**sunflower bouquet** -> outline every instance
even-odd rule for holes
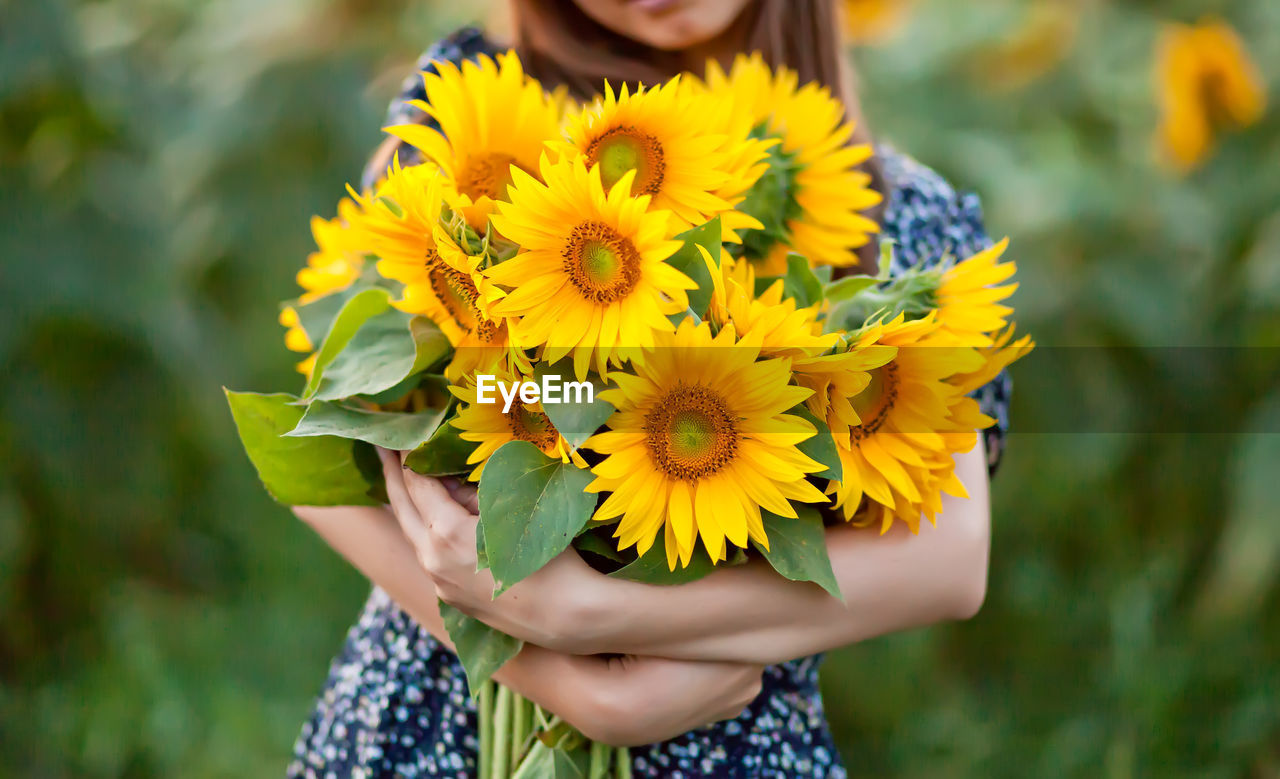
[[[297,277],[304,294],[281,307],[287,347],[307,355],[297,367],[306,379],[300,395],[227,392],[242,441],[265,486],[278,501],[294,505],[380,504],[386,498],[375,446],[407,451],[406,466],[424,475],[463,477],[479,484],[478,558],[503,592],[571,547],[607,576],[674,585],[759,556],[787,579],[812,582],[841,597],[823,542],[824,525],[841,521],[882,529],[938,518],[943,494],[964,495],[952,457],[975,446],[977,431],[994,423],[969,395],[1034,346],[1010,326],[1013,262],[999,262],[1007,245],[895,276],[857,274],[858,253],[878,227],[864,212],[881,201],[860,166],[872,149],[851,143],[853,128],[829,91],[754,57],[647,88],[611,88],[583,105],[545,89],[508,53],[424,74],[426,98],[417,105],[433,121],[387,128],[416,152],[414,165],[395,160],[371,191],[348,191],[333,220],[312,220],[317,248]],[[441,610],[480,707],[482,777],[550,775],[554,766],[574,766],[587,776],[625,775],[628,761],[489,679],[522,644],[443,604]]]

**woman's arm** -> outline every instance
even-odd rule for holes
[[[468,488],[447,488],[438,481],[387,466],[388,482],[403,481],[407,494],[392,506],[442,598],[501,630],[558,650],[579,653],[617,652],[767,664],[787,660],[904,629],[973,616],[985,597],[990,525],[986,460],[981,443],[971,452],[957,456],[957,474],[971,496],[966,499],[945,497],[937,528],[925,523],[918,537],[899,525],[883,536],[845,526],[827,529],[828,552],[845,601],[836,600],[814,584],[785,581],[763,562],[723,569],[691,584],[663,587],[612,579],[593,571],[571,550],[493,600],[493,581],[487,570],[476,573],[474,495]]]
[[[563,718],[593,740],[616,745],[636,745],[657,742],[722,719],[734,717],[760,692],[761,667],[735,663],[688,662],[648,657],[599,658],[568,655],[526,643],[520,654],[494,674],[498,681]],[[295,507],[294,513],[384,590],[434,637],[451,647],[438,610],[435,589],[392,514],[384,508],[352,507],[325,508]]]

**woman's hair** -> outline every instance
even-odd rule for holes
[[[604,81],[651,85],[660,83],[687,69],[680,53],[655,49],[607,29],[583,12],[573,0],[513,0],[515,47],[527,71],[545,84],[564,85],[577,97],[585,99],[603,90]],[[753,0],[735,25],[745,33],[745,52],[759,51],[770,67],[784,66],[798,73],[799,83],[818,82],[844,103],[847,118],[855,122],[854,143],[871,143],[871,137],[857,98],[853,72],[843,49],[836,0]],[[875,271],[878,256],[874,241],[859,253],[862,271]],[[872,178],[872,188],[884,192],[879,160],[874,156],[862,167]],[[879,221],[879,207],[868,216]]]

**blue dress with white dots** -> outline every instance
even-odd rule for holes
[[[287,775],[305,779],[407,777],[468,777],[476,774],[478,744],[476,714],[459,660],[376,587],[330,670],[325,689],[297,741]],[[766,668],[761,693],[738,717],[664,742],[631,749],[633,776],[678,779],[701,776],[782,778],[786,777],[845,778],[827,723],[818,686],[820,655]],[[949,255],[964,258],[989,246],[977,197],[956,192],[934,171],[884,146],[877,150],[883,164],[887,198],[880,235],[897,243],[893,274],[922,262],[936,262]],[[998,463],[1008,427],[1009,378],[1005,373],[976,393],[984,412],[998,420],[984,435],[991,469]],[[431,70],[441,60],[456,62],[497,49],[479,31],[467,28],[431,47],[419,62],[418,70]],[[390,109],[388,125],[420,119],[406,101],[423,97],[421,80],[415,71]]]

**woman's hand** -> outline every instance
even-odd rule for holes
[[[529,647],[497,674],[500,681],[563,718],[590,739],[616,746],[635,746],[662,741],[715,722],[736,717],[760,692],[763,666],[745,664],[670,660],[651,657],[620,656],[611,658],[567,655],[536,647]]]
[[[380,449],[391,507],[441,600],[508,634],[543,647],[574,654],[595,654],[599,637],[609,634],[607,615],[601,607],[614,581],[595,572],[571,549],[494,599],[495,582],[489,571],[477,571],[476,528],[478,521],[477,493],[473,486],[425,477],[403,468],[400,456]]]

